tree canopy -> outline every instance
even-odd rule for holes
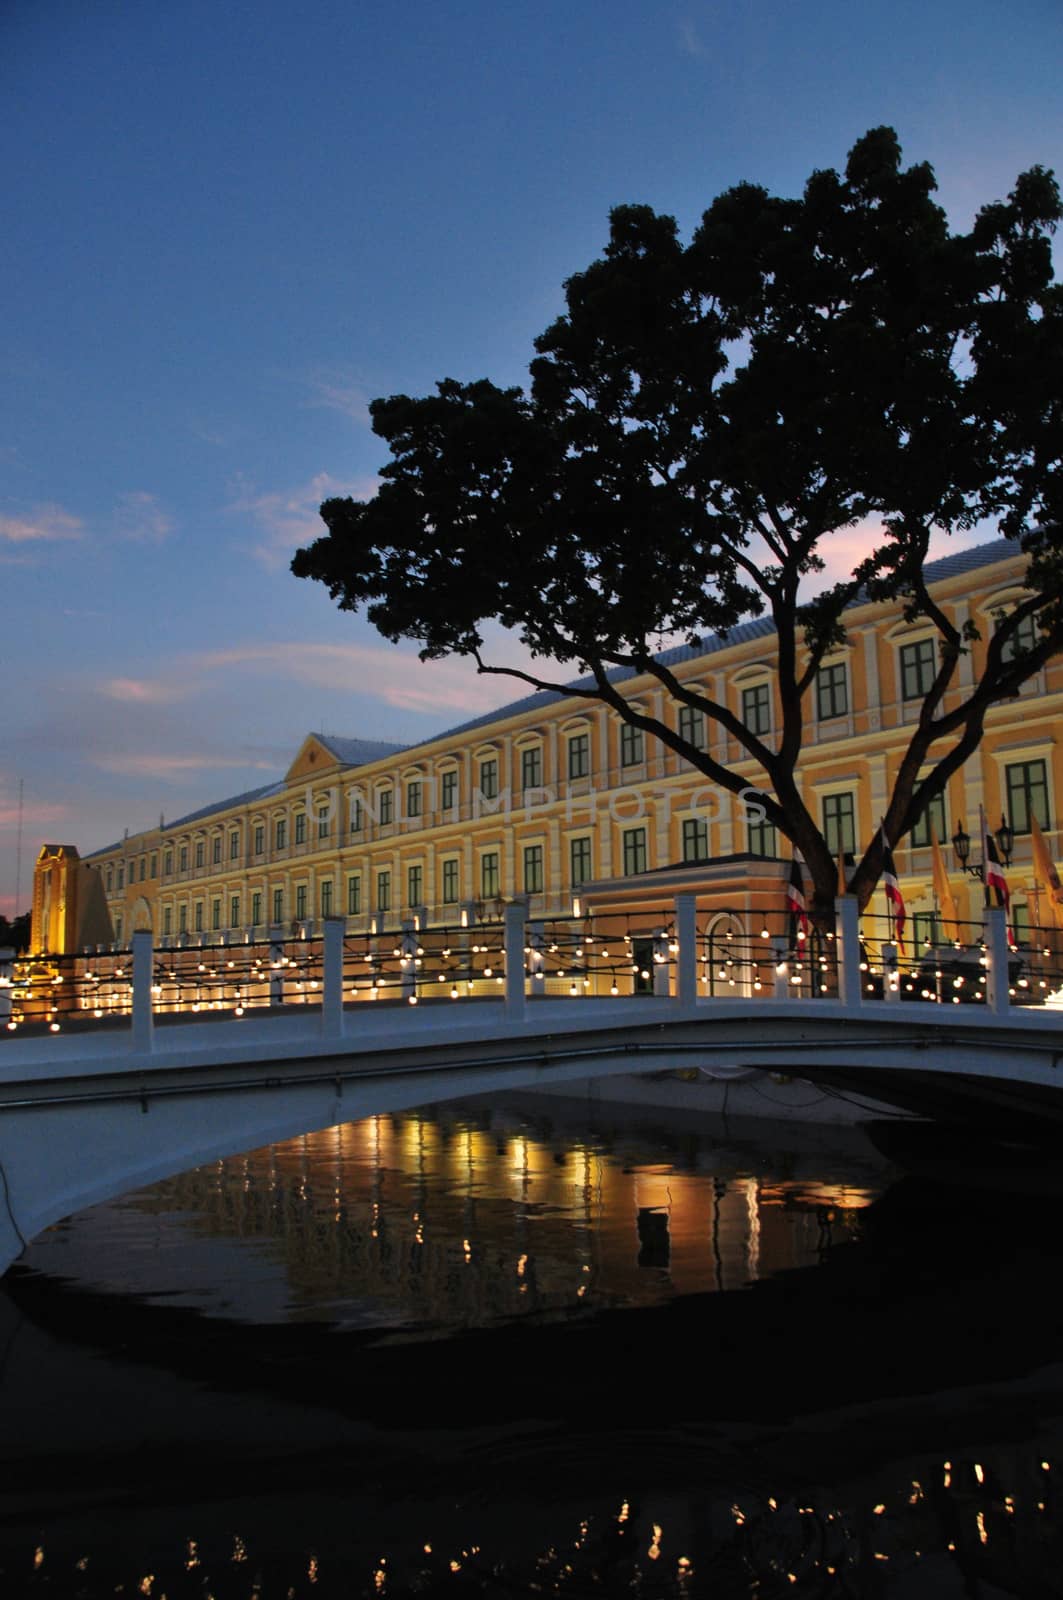
[[[378,398],[370,407],[373,427],[392,452],[372,500],[329,499],[320,510],[328,532],[294,556],[293,572],[324,582],[343,610],[363,608],[385,638],[418,640],[424,659],[457,654],[536,686],[573,692],[555,667],[578,665],[594,682],[577,693],[600,699],[733,794],[749,786],[752,760],[768,818],[803,854],[822,906],[835,894],[838,870],[796,778],[818,666],[845,638],[845,612],[858,596],[903,602],[907,618],[933,624],[939,667],[912,729],[883,822],[891,846],[904,836],[980,742],[988,707],[1017,690],[1063,642],[1063,298],[1053,276],[1050,237],[1063,213],[1054,176],[1038,166],[1019,176],[1008,199],[984,207],[968,233],[951,233],[928,164],[904,167],[895,131],[878,127],[853,146],[844,171],[815,171],[800,198],[780,198],[743,183],[715,199],[687,244],[674,219],[637,204],[614,209],[604,256],[565,283],[566,310],[536,341],[528,389],[443,379],[431,396]],[[924,578],[931,535],[987,525],[1029,555],[1025,597],[998,622],[976,682],[961,685],[960,662],[974,638],[935,603]],[[728,703],[682,684],[654,650],[662,635],[696,641],[765,613],[775,625],[780,724],[770,740],[747,726]],[[736,740],[747,766],[740,772],[682,738],[672,724],[632,707],[608,676],[618,666],[651,675],[679,702],[699,710]],[[806,599],[834,536],[866,524],[868,551],[849,576]],[[485,659],[484,624],[493,619],[517,633],[535,662],[526,672]],[[849,888],[865,903],[881,873],[882,839],[876,834],[857,863]]]

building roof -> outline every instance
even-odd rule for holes
[[[313,737],[336,757],[343,766],[356,768],[403,752],[409,746],[383,741],[340,737],[314,732]]]

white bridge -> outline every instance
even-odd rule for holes
[[[150,932],[133,935],[132,1012],[127,1023],[24,1038],[9,1036],[0,1045],[0,1270],[6,1270],[35,1235],[71,1212],[222,1156],[365,1116],[505,1089],[544,1088],[575,1080],[684,1066],[751,1067],[848,1087],[934,1116],[978,1109],[998,1128],[1063,1122],[1063,1027],[1058,1009],[1010,1004],[1008,935],[1002,910],[987,913],[983,987],[977,1005],[935,1005],[900,998],[887,973],[882,998],[868,998],[856,902],[838,900],[835,994],[795,999],[782,953],[770,993],[700,997],[695,896],[676,898],[674,966],[666,992],[550,998],[537,991],[529,966],[525,907],[517,902],[505,909],[504,977],[495,1000],[422,1002],[413,988],[399,1004],[344,1003],[344,922],[325,924],[320,1005],[246,1011],[223,1020],[174,1018],[159,1027],[153,1008],[156,957]]]

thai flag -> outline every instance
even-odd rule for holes
[[[1010,895],[993,834],[987,828],[983,809],[980,816],[982,834],[984,883],[988,902],[1004,907],[1010,913]]]
[[[906,910],[891,850],[883,835],[884,850],[882,879],[886,897],[893,910],[894,926],[897,945],[903,948],[903,934],[906,923]]]
[[[807,910],[801,871],[797,860],[793,857],[790,876],[786,892],[786,902],[791,921],[791,943],[796,930],[796,938],[803,939],[807,937],[808,925]]]

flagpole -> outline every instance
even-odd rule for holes
[[[888,943],[894,944],[894,916],[893,903],[888,892],[886,896]],[[880,835],[883,847],[883,868],[885,870],[886,852],[889,847],[884,827],[884,819],[880,818]]]

